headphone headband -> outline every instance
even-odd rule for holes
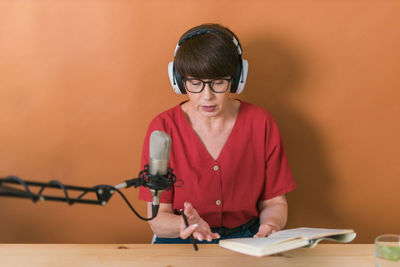
[[[242,51],[241,46],[239,42],[236,38],[235,36],[219,30],[210,28],[211,29],[199,29],[191,32],[181,38],[177,45],[177,47],[181,46],[183,43],[190,39],[195,37],[196,36],[204,34],[211,32],[214,32],[222,34],[229,37],[230,38],[232,38],[233,43],[234,43],[238,50],[238,54],[241,56],[242,55]],[[175,49],[175,54],[176,56],[177,49]]]

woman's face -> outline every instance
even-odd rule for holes
[[[199,93],[192,93],[187,90],[187,94],[189,99],[189,103],[193,111],[197,112],[201,115],[205,117],[215,117],[223,114],[226,110],[230,100],[229,93],[231,85],[230,83],[228,89],[225,93],[216,93],[212,91],[209,84],[205,84],[204,90]],[[211,81],[208,79],[203,79],[203,81]]]

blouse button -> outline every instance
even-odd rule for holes
[[[214,165],[213,168],[214,171],[218,171],[219,170],[219,166],[218,165]]]
[[[216,205],[220,205],[221,204],[221,200],[216,200]]]

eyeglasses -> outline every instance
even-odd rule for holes
[[[227,91],[232,80],[232,78],[228,79],[223,79],[219,78],[217,79],[213,79],[209,81],[205,81],[195,78],[186,78],[182,80],[185,86],[185,87],[189,92],[194,93],[201,93],[205,87],[205,84],[209,84],[210,89],[215,93],[223,93]]]

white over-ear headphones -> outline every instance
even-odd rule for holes
[[[242,59],[242,50],[239,42],[234,36],[224,32],[214,29],[199,29],[191,32],[182,37],[178,43],[175,49],[174,58],[180,46],[187,40],[201,34],[205,34],[209,32],[215,32],[223,34],[230,37],[238,50],[239,58],[239,62],[237,72],[232,82],[230,92],[240,94],[244,89],[247,77],[248,71],[248,63],[246,59]],[[176,70],[174,66],[174,61],[171,61],[168,65],[168,72],[170,81],[175,93],[180,94],[186,94],[186,91],[183,85],[182,81],[182,77]]]

